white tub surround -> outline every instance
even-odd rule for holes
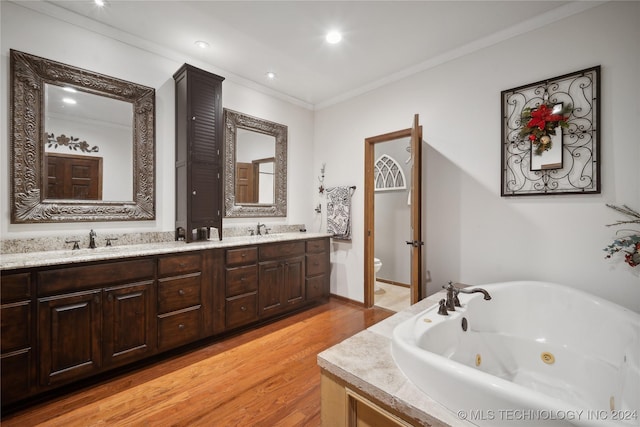
[[[483,287],[493,299],[484,301],[482,294],[458,295],[462,306],[445,316],[438,313],[437,305],[401,322],[393,331],[391,353],[400,368],[418,388],[457,414],[481,426],[509,425],[582,426],[640,426],[640,314],[597,297],[568,287],[544,282],[523,282],[494,283]]]
[[[396,364],[391,355],[391,340],[394,328],[399,324],[432,306],[437,306],[437,301],[444,296],[440,292],[384,320],[332,347],[319,354],[317,359],[323,375],[323,425],[339,427],[345,418],[326,407],[324,387],[334,387],[325,394],[337,394],[331,392],[338,389],[337,384],[347,388],[373,402],[381,408],[404,420],[405,424],[398,422],[394,425],[447,426],[470,426],[473,425],[459,418],[419,389],[406,377]],[[338,406],[347,402],[339,401]]]

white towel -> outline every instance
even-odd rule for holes
[[[327,188],[327,232],[333,234],[334,238],[342,240],[351,240],[351,188],[348,186],[337,186],[339,187]]]

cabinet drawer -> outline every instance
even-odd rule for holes
[[[37,292],[39,296],[44,296],[81,290],[115,284],[146,280],[152,280],[154,276],[154,260],[151,258],[117,262],[107,262],[95,265],[60,268],[38,272]]]
[[[0,296],[2,303],[29,298],[31,294],[30,286],[31,282],[31,273],[19,273],[15,274],[2,275],[1,280],[1,289]]]
[[[198,306],[178,312],[159,316],[158,321],[158,345],[160,350],[164,350],[195,341],[201,337],[201,309],[199,305]]]
[[[307,241],[306,244],[306,251],[309,253],[328,252],[328,249],[329,243],[328,239],[324,239],[320,240],[315,240]]]
[[[249,265],[251,266],[239,267],[226,270],[226,296],[230,297],[246,293],[257,290],[258,280],[258,270],[257,265]]]
[[[327,258],[328,254],[324,253],[319,253],[315,254],[306,254],[306,275],[311,276],[326,273],[327,267]]]
[[[316,276],[306,279],[306,296],[307,300],[311,300],[323,297],[328,296],[326,288],[327,276],[323,275],[319,275],[321,276]]]
[[[184,309],[201,303],[201,273],[194,273],[180,277],[159,280],[158,295],[158,313],[164,313]]]
[[[257,260],[258,252],[256,247],[246,247],[248,248],[230,249],[226,251],[226,265],[231,266],[251,264],[255,263]]]
[[[305,241],[300,241],[298,242],[292,242],[273,244],[264,245],[260,247],[260,259],[261,261],[301,255],[305,252]]]
[[[1,378],[2,405],[27,397],[33,386],[33,377],[31,374],[31,370],[33,355],[33,351],[29,349],[2,356],[0,369],[2,373]]]
[[[0,311],[0,327],[1,349],[2,353],[6,353],[14,350],[26,348],[30,346],[31,314],[31,310],[32,304],[28,301],[4,305]]]
[[[198,271],[200,271],[202,267],[202,255],[199,253],[195,253],[191,254],[175,255],[158,258],[158,273],[159,277],[163,277],[188,273]]]
[[[226,318],[225,323],[227,329],[238,327],[258,320],[257,307],[257,293],[253,293],[233,298],[228,298],[226,301]]]

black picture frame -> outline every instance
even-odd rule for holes
[[[601,192],[600,174],[600,65],[590,68],[506,90],[501,92],[501,197],[517,196],[581,194],[596,194]],[[556,133],[561,146],[560,163],[549,167],[532,168],[534,152],[531,142],[519,134],[523,127],[522,113],[525,108],[535,109],[544,103],[553,105],[560,104],[571,106],[566,128],[556,127]]]

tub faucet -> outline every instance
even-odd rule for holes
[[[89,248],[94,249],[96,248],[96,244],[95,239],[97,235],[95,231],[92,228],[89,234],[90,241],[89,242]]]
[[[458,293],[472,294],[473,293],[482,293],[484,296],[483,300],[491,300],[491,297],[487,291],[481,288],[474,288],[468,289],[456,287],[450,280],[447,285],[442,287],[447,291],[447,295],[445,305],[448,311],[455,311],[455,307],[461,307],[458,297],[457,298]]]

